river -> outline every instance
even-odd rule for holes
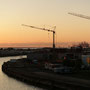
[[[25,57],[26,56],[15,56],[13,57],[0,57],[0,90],[43,90],[43,89],[30,85],[27,84],[17,80],[13,78],[9,77],[5,74],[2,72],[2,64],[5,62],[9,61],[11,59],[17,59]]]

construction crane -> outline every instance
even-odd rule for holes
[[[44,28],[41,28],[33,26],[22,24],[22,26],[24,26],[33,28],[42,30],[50,32],[54,33],[53,34],[53,49],[55,49],[55,33],[56,25],[53,30]]]
[[[88,19],[90,20],[90,16],[87,16],[80,14],[70,12],[67,14],[70,14],[76,16],[83,18]]]

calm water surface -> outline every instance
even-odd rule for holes
[[[0,58],[0,90],[44,90],[40,88],[39,88],[29,85],[26,84],[22,82],[7,76],[7,75],[3,73],[1,68],[2,68],[3,61],[4,62],[6,62],[10,60],[11,59],[17,59],[21,58],[22,57],[21,56],[16,56],[12,57],[6,57]],[[23,57],[24,57],[26,56],[22,56]]]

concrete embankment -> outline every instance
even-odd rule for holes
[[[36,68],[25,67],[25,65],[20,64],[21,66],[20,65],[19,67],[19,63],[17,67],[14,67],[16,66],[8,62],[7,62],[3,64],[2,67],[2,71],[7,74],[7,75],[15,78],[27,83],[37,86],[41,87],[42,85],[45,89],[47,86],[47,89],[52,90],[90,90],[90,81],[86,80],[79,79],[68,77],[67,77],[60,75],[50,73],[44,72]]]

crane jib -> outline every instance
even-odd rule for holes
[[[70,14],[76,16],[83,18],[88,19],[90,20],[90,16],[87,16],[80,14],[70,12],[67,14]]]
[[[41,28],[33,26],[22,24],[22,26],[24,26],[34,28],[47,31],[49,32],[53,32],[53,48],[55,48],[55,31],[53,31],[57,28],[56,27],[55,25],[54,30],[44,29],[46,28]]]

